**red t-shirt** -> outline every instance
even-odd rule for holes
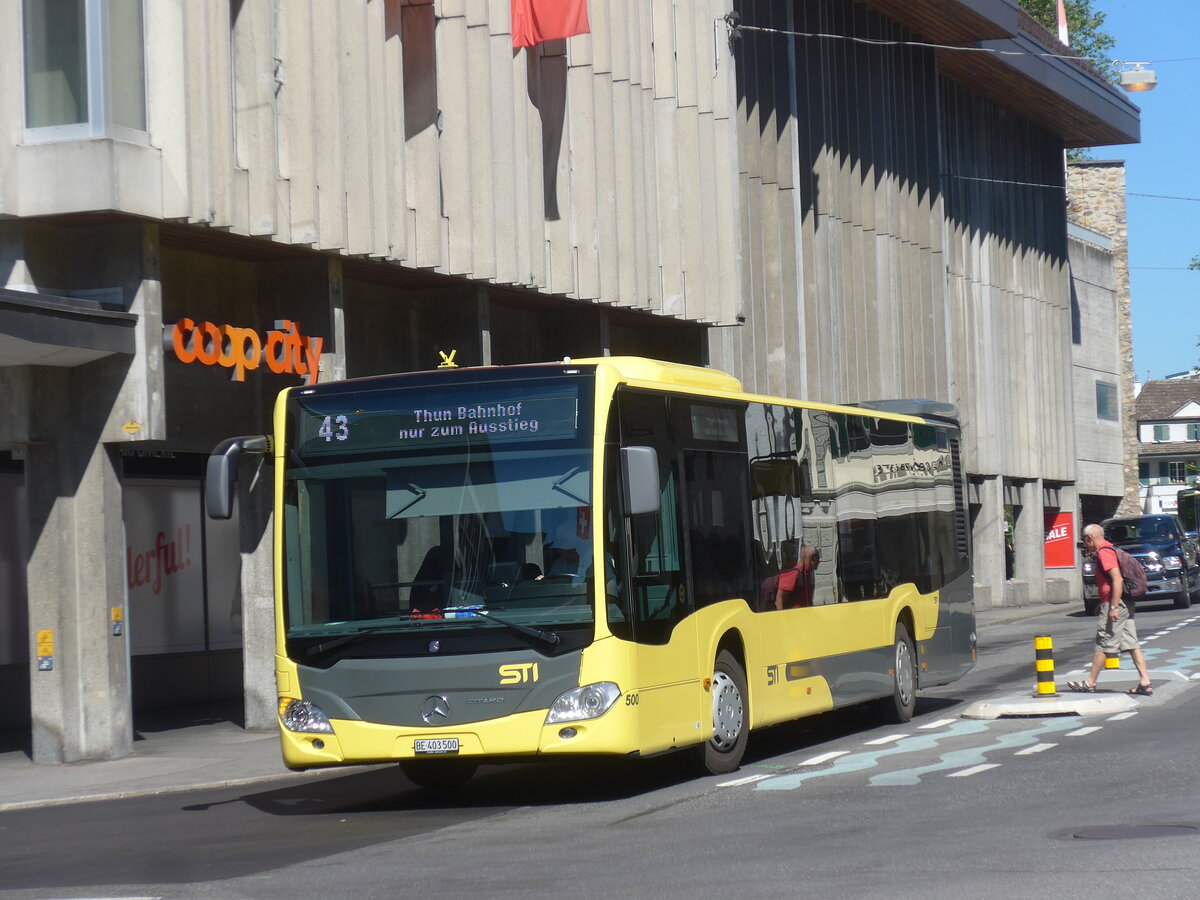
[[[785,607],[808,607],[813,605],[813,598],[815,586],[812,572],[801,570],[798,566],[779,572],[777,583],[777,589],[786,593]]]
[[[1115,568],[1119,569],[1119,563],[1113,545],[1108,542],[1103,542],[1098,545],[1096,552],[1096,565],[1097,573],[1096,582],[1099,593],[1099,600],[1102,605],[1110,603],[1112,592],[1112,581],[1109,573],[1111,569]]]

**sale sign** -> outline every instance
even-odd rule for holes
[[[1075,563],[1075,546],[1073,514],[1069,512],[1058,511],[1045,513],[1045,568],[1073,568]]]

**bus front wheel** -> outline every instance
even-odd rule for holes
[[[474,760],[458,758],[444,758],[442,759],[422,759],[401,761],[399,765],[404,776],[416,786],[431,790],[450,790],[464,785],[474,774],[479,765]]]
[[[744,669],[735,656],[727,650],[722,650],[716,657],[711,689],[712,695],[713,737],[697,749],[698,762],[703,770],[710,774],[724,774],[736,770],[740,764],[747,742],[749,726],[747,703],[748,691]]]
[[[903,622],[896,622],[895,637],[892,654],[893,695],[880,701],[880,706],[887,721],[897,723],[905,723],[911,720],[915,710],[917,681],[916,658],[915,646],[907,628]]]

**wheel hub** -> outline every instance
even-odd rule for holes
[[[713,719],[714,729],[712,744],[718,750],[724,752],[734,748],[742,729],[744,710],[743,699],[737,685],[729,675],[723,672],[719,672],[714,675],[712,688],[713,698]]]
[[[896,645],[895,657],[896,675],[896,686],[900,702],[904,705],[908,705],[911,701],[914,694],[914,679],[913,668],[910,657],[909,646],[906,641],[898,641]]]

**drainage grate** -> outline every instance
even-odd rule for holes
[[[1100,826],[1084,829],[1073,834],[1073,838],[1089,840],[1123,840],[1145,838],[1157,838],[1195,836],[1200,836],[1200,827],[1191,825],[1158,825],[1124,826]]]

